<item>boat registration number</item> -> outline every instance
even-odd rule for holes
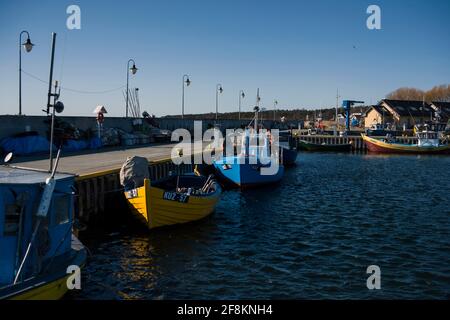
[[[163,195],[163,199],[166,200],[175,201],[183,203],[187,203],[189,199],[189,197],[187,194],[183,194],[174,192],[170,192],[166,191]]]
[[[138,191],[137,189],[133,189],[126,192],[126,196],[129,200],[130,199],[138,197]]]

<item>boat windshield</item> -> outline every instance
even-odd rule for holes
[[[425,132],[421,132],[417,134],[418,138],[421,139],[437,139],[437,132],[427,131]]]

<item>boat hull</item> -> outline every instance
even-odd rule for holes
[[[450,145],[445,145],[425,147],[420,147],[416,145],[412,145],[396,143],[391,143],[376,139],[363,134],[362,137],[367,147],[370,152],[383,153],[396,153],[419,154],[445,154],[450,152]]]
[[[238,187],[244,189],[249,188],[253,188],[264,185],[276,183],[280,181],[284,174],[284,166],[280,164],[276,173],[272,175],[262,175],[261,170],[263,166],[259,164],[242,163],[238,163],[237,158],[232,159],[224,158],[223,160],[215,162],[214,165],[217,175],[227,186],[234,187]]]
[[[71,255],[67,262],[56,268],[52,268],[44,275],[36,277],[6,288],[0,289],[0,299],[17,300],[56,300],[60,299],[68,292],[67,281],[70,276],[67,272],[67,267],[70,265],[77,265],[82,269],[85,265],[87,257],[87,252],[85,248],[77,238],[73,237]]]
[[[295,165],[298,153],[296,149],[292,149],[281,147],[282,155],[282,159],[280,159],[284,165],[286,165],[290,166]]]
[[[189,196],[187,200],[179,198],[175,192],[169,192],[163,189],[151,185],[150,180],[145,179],[143,187],[130,190],[125,192],[126,198],[133,213],[150,229],[178,224],[186,223],[202,219],[214,212],[217,203],[220,197],[221,189],[217,183],[217,190],[209,195],[203,196]]]
[[[66,294],[68,290],[66,282],[67,282],[68,276],[66,276],[51,282],[43,284],[32,289],[29,289],[22,293],[15,295],[10,298],[12,300],[58,300],[62,298]]]
[[[299,147],[304,150],[309,151],[333,152],[350,152],[352,149],[352,145],[351,143],[343,144],[319,144],[308,142],[309,141],[300,140],[299,143]]]

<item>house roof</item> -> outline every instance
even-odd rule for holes
[[[389,115],[390,113],[384,106],[378,105],[373,105],[371,106],[362,114],[366,117],[369,112],[374,109],[376,111],[380,114],[383,114],[383,109],[385,114],[385,115]]]
[[[431,112],[434,112],[434,110],[428,102],[419,101],[397,100],[384,99],[379,103],[382,104],[384,103],[393,110],[400,116],[404,116],[409,117],[407,116],[420,117],[429,117]]]

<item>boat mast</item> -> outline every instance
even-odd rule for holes
[[[255,128],[257,134],[258,132],[258,120],[259,104],[260,100],[259,91],[259,87],[257,90],[256,104],[255,111]]]
[[[339,96],[339,89],[337,89],[336,98],[335,116],[335,121],[336,133],[337,135],[338,127],[338,112]]]

